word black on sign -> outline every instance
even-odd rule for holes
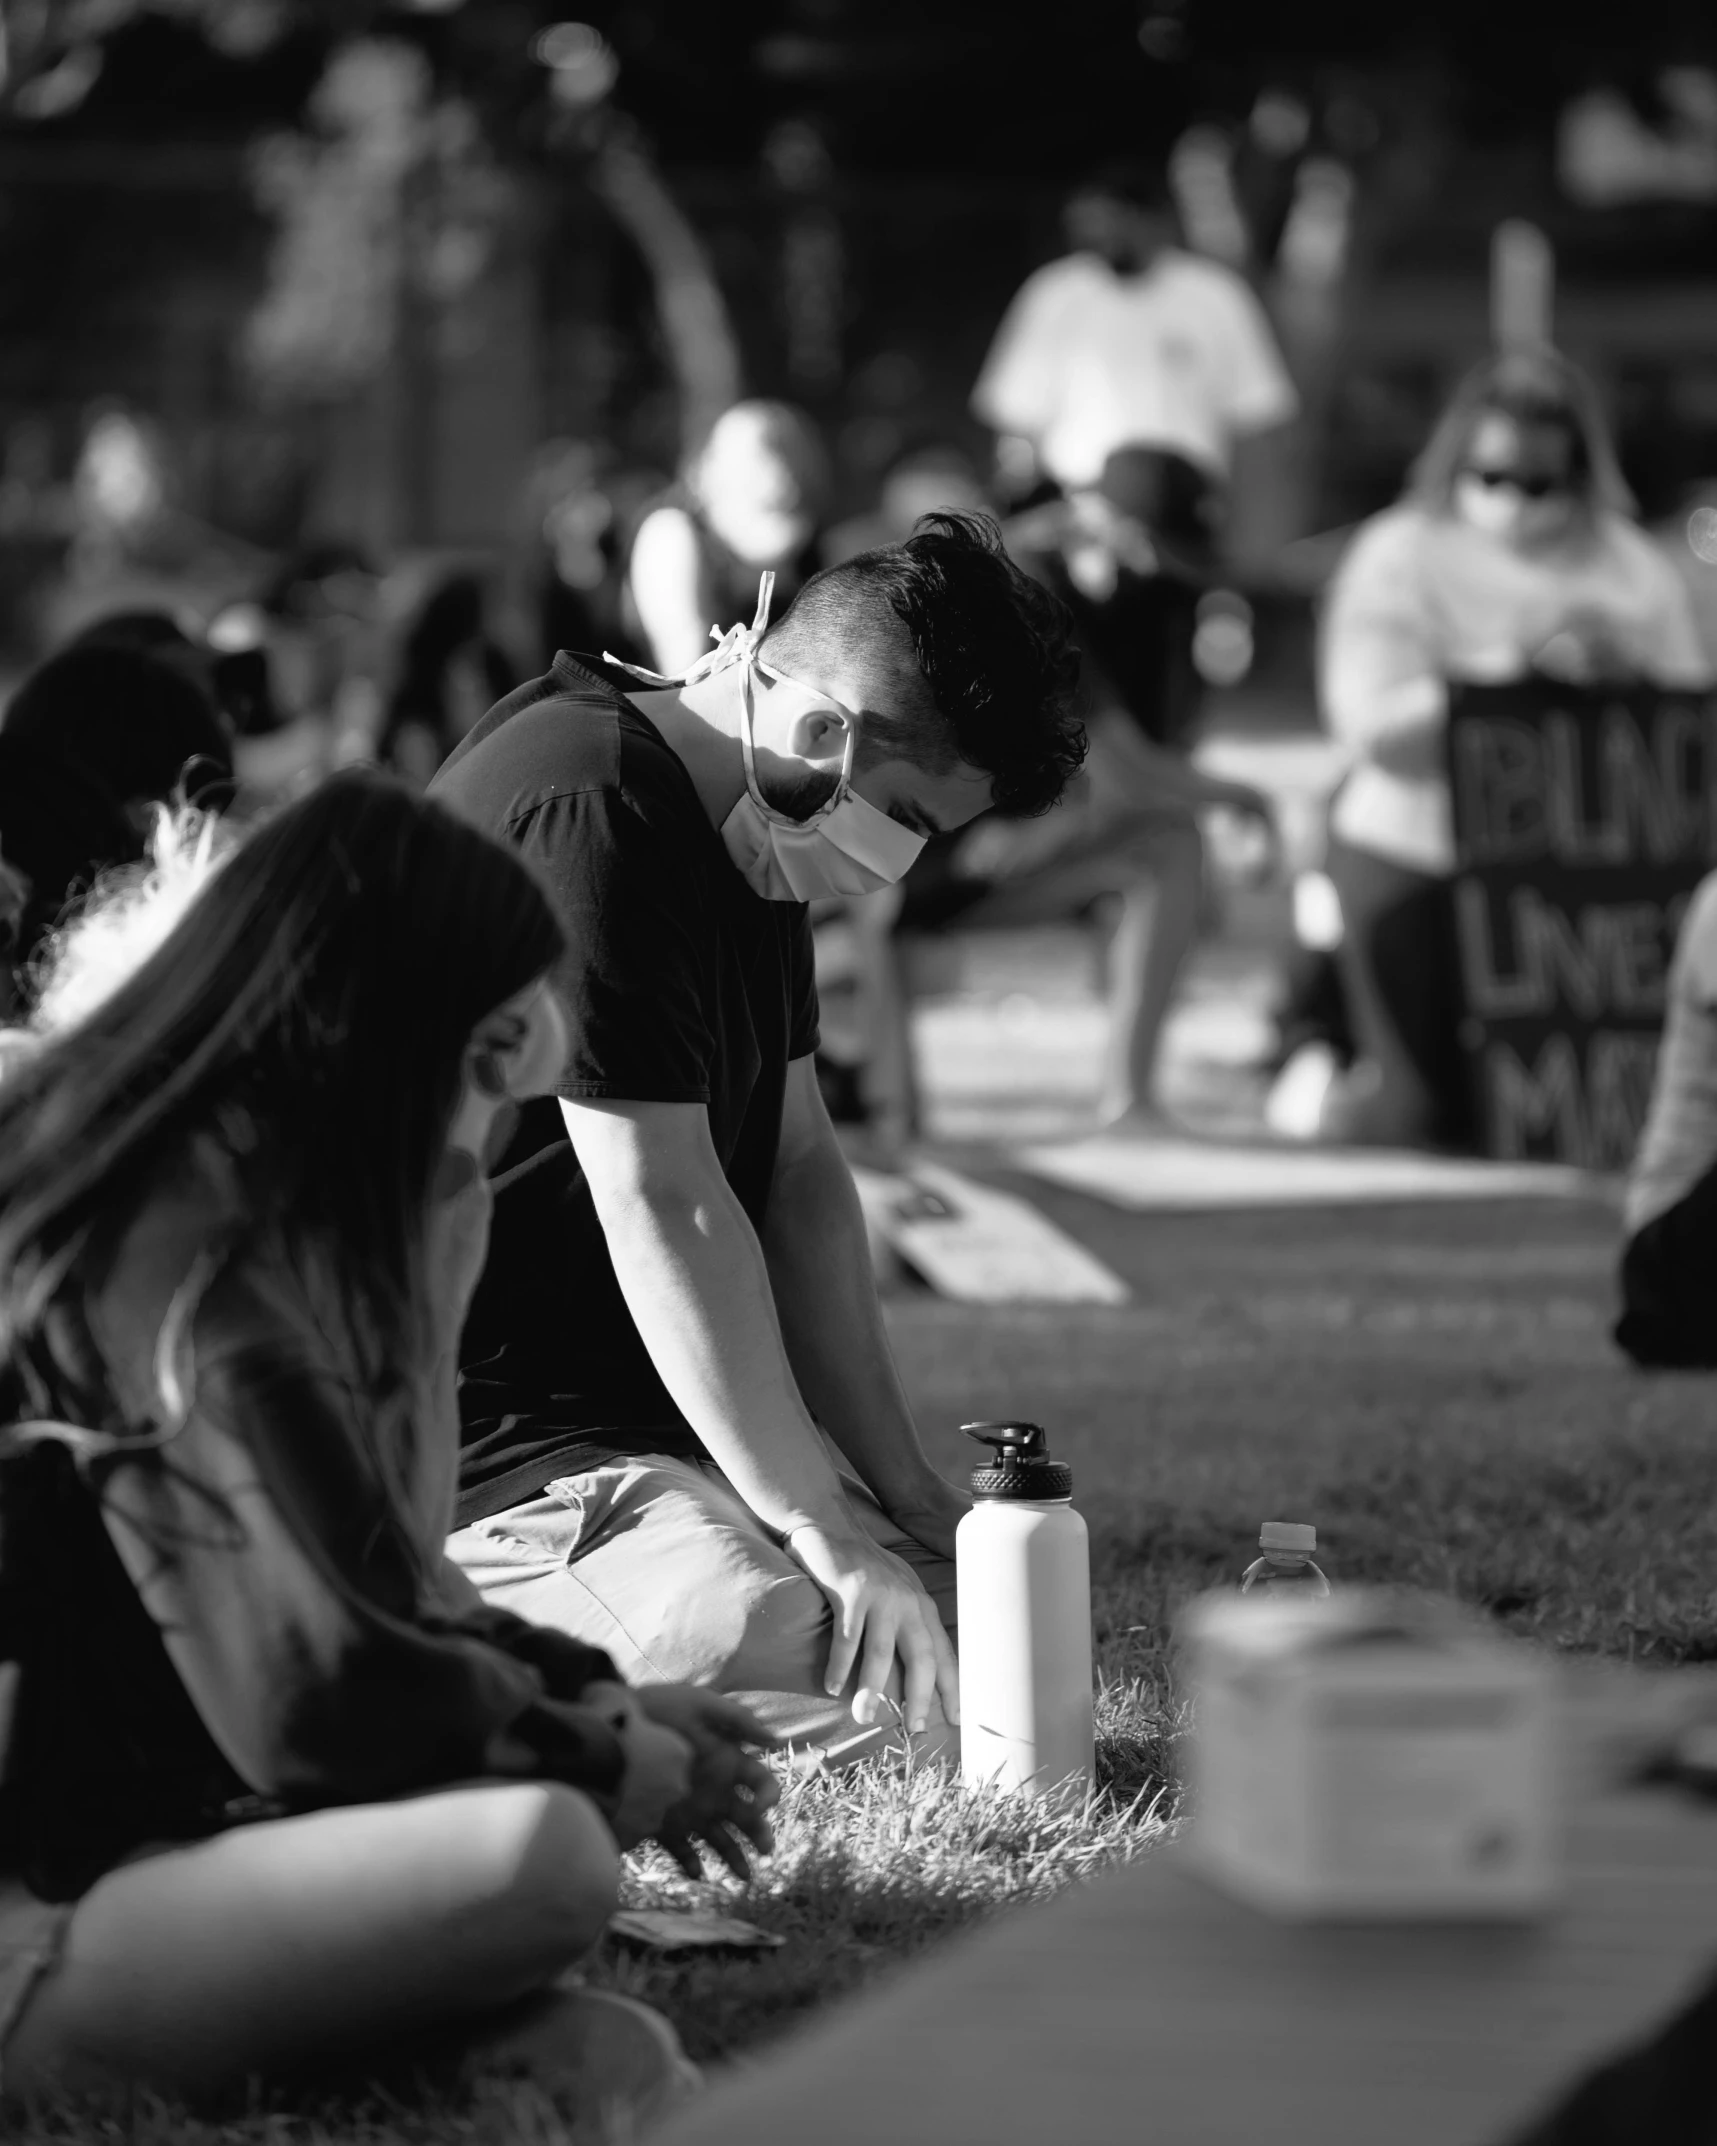
[[[1717,858],[1717,698],[1649,689],[1578,689],[1536,679],[1514,684],[1452,687],[1448,743],[1457,863],[1453,898],[1466,1012],[1463,1040],[1476,1081],[1487,1152],[1499,1158],[1553,1160],[1605,1171],[1628,1166],[1649,1102],[1671,954],[1689,895]]]

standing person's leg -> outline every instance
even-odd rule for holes
[[[562,2073],[583,2070],[593,2097],[662,2094],[690,2077],[666,2023],[643,2008],[548,1986],[594,1944],[615,1904],[619,1855],[605,1822],[587,1796],[556,1784],[495,1782],[267,1822],[141,1856],[102,1877],[72,1912],[58,1957],[28,1998],[4,2051],[4,2085],[9,2098],[137,2086],[191,2100],[342,2071],[425,2044],[444,2054],[469,2044],[505,2056],[514,2038],[537,2060]]]
[[[777,1734],[795,1743],[826,1746],[851,1739],[853,1685],[833,1696],[823,1687],[834,1623],[823,1593],[711,1464],[645,1454],[556,1482],[538,1497],[457,1532],[448,1543],[449,1554],[491,1604],[606,1649],[628,1682],[696,1682],[737,1697]],[[955,1618],[953,1566],[895,1528],[864,1489],[847,1477],[844,1485],[855,1516],[877,1542],[911,1564],[952,1634]],[[889,1696],[898,1694],[898,1663]]]
[[[1416,903],[1434,879],[1332,837],[1326,866],[1340,898],[1343,928],[1340,958],[1357,1056],[1348,1078],[1351,1105],[1338,1135],[1365,1143],[1420,1142],[1432,1136],[1438,1102],[1398,1022],[1398,1011],[1416,989],[1411,932]],[[1387,989],[1381,968],[1386,959],[1390,971]]]

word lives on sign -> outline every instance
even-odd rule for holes
[[[1464,685],[1452,689],[1448,740],[1457,862],[1454,901],[1465,1009],[1462,1039],[1475,1075],[1487,1150],[1498,1158],[1553,1160],[1602,1171],[1627,1167],[1647,1111],[1675,939],[1691,892],[1717,859],[1717,699],[1643,688],[1573,688],[1534,678],[1512,685]]]

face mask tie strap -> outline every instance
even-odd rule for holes
[[[717,643],[676,678],[625,661],[603,650],[603,661],[654,688],[668,688],[695,683],[737,663],[744,663],[748,671],[755,662],[767,629],[776,576],[773,570],[766,570],[760,575],[758,601],[751,625],[735,624],[724,631],[712,624],[709,637]]]

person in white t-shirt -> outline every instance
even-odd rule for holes
[[[1148,446],[1183,457],[1218,490],[1228,485],[1236,442],[1286,423],[1299,406],[1263,308],[1242,276],[1222,263],[1184,251],[1166,177],[1146,166],[1104,166],[1071,196],[1064,216],[1071,252],[1034,272],[1016,295],[993,341],[971,399],[975,414],[998,434],[998,459],[1019,490],[1044,477],[1068,493],[1095,485],[1111,452],[1124,446]]]
[[[1711,874],[1696,889],[1679,934],[1669,980],[1667,1016],[1648,1115],[1628,1183],[1625,1206],[1626,1242],[1619,1271],[1623,1308],[1614,1333],[1619,1346],[1641,1366],[1717,1368],[1717,874]]]
[[[1666,688],[1703,688],[1711,679],[1686,589],[1663,553],[1637,525],[1594,390],[1573,365],[1548,349],[1505,354],[1481,364],[1462,384],[1418,461],[1403,502],[1364,523],[1338,568],[1326,608],[1320,649],[1319,694],[1327,724],[1353,758],[1332,814],[1329,869],[1344,911],[1343,978],[1360,1055],[1329,1128],[1356,1140],[1466,1145],[1472,1134],[1468,1088],[1458,1037],[1461,1008],[1450,884],[1455,858],[1444,743],[1450,683],[1550,675],[1574,683],[1646,681]]]

